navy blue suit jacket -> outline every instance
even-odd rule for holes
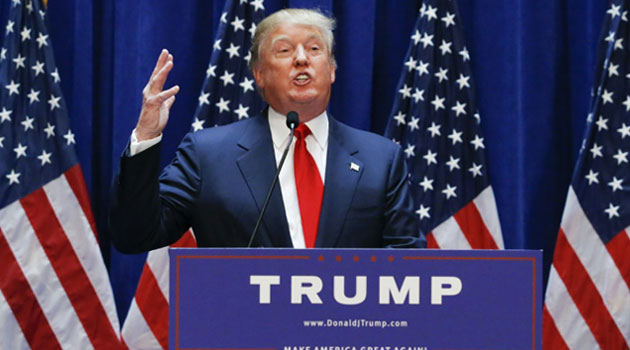
[[[119,250],[130,253],[149,250],[174,243],[191,226],[201,247],[246,247],[276,169],[276,164],[268,119],[260,116],[216,128],[211,128],[188,134],[181,143],[174,159],[158,177],[160,146],[152,147],[132,157],[126,151],[121,158],[120,169],[115,179],[110,218],[113,242]],[[384,137],[349,127],[330,117],[325,186],[316,247],[420,247],[424,245],[424,237],[420,234],[408,190],[406,168],[400,147]],[[254,243],[258,247],[292,247],[280,186],[277,185]],[[360,165],[359,171],[350,168],[351,162]]]

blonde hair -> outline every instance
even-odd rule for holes
[[[334,42],[334,38],[333,31],[335,27],[335,20],[323,14],[318,10],[306,9],[283,9],[272,14],[261,21],[257,27],[252,41],[252,45],[250,50],[251,54],[251,58],[248,65],[253,69],[260,61],[260,57],[261,47],[266,40],[268,35],[280,24],[299,24],[312,26],[319,29],[326,43],[329,56],[331,63],[336,66],[333,52]]]

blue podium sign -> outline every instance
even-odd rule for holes
[[[428,350],[541,349],[542,290],[541,251],[476,251],[364,249],[171,249],[169,349],[209,349],[345,350]]]

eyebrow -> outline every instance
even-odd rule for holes
[[[273,47],[276,42],[281,41],[291,41],[289,36],[287,35],[280,35],[272,39],[270,47]],[[311,34],[307,39],[308,40],[317,39],[323,41],[324,41],[324,38],[320,35],[315,34]]]

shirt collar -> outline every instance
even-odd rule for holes
[[[278,149],[282,149],[288,140],[289,130],[286,125],[286,116],[285,116],[277,112],[269,106],[268,111],[268,118],[274,146]],[[312,119],[306,122],[306,124],[311,131],[311,135],[314,139],[318,147],[319,147],[324,151],[327,145],[329,124],[326,110],[323,113]]]

